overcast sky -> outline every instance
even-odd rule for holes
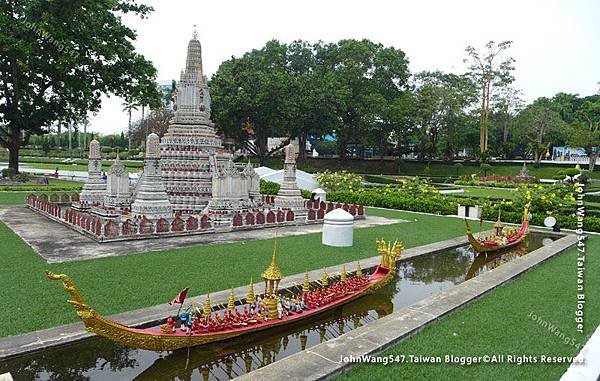
[[[177,79],[184,65],[187,45],[195,23],[202,46],[205,74],[210,78],[222,61],[262,46],[272,38],[285,42],[297,40],[334,42],[344,38],[367,39],[404,50],[409,60],[411,72],[436,69],[460,73],[465,71],[464,50],[467,45],[481,47],[488,41],[514,40],[510,53],[516,60],[515,86],[523,91],[527,102],[541,96],[551,96],[560,91],[588,95],[597,93],[600,74],[600,0],[504,0],[500,1],[440,0],[397,1],[307,0],[297,2],[264,0],[258,1],[213,0],[209,1],[173,0],[167,1],[145,0],[156,9],[147,20],[125,17],[125,23],[138,31],[135,47],[155,64],[159,80]],[[92,119],[91,130],[105,134],[122,131],[127,128],[127,115],[122,111],[121,98],[104,99],[102,110]]]

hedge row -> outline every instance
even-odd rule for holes
[[[328,192],[327,197],[328,201],[339,202],[369,206],[420,212],[448,215],[455,215],[457,212],[458,202],[449,199],[439,195],[412,197],[412,196],[399,193],[391,193],[385,194],[374,191],[357,192],[343,191],[338,192]],[[554,215],[558,222],[558,226],[562,228],[577,229],[577,218],[572,215]],[[584,230],[589,231],[600,232],[600,217],[587,215],[584,222]],[[502,220],[506,222],[516,223],[520,223],[522,218],[522,212],[502,209]],[[498,207],[484,208],[483,217],[488,220],[495,220],[498,215]],[[548,215],[544,213],[533,213],[531,224],[543,226],[543,221]],[[460,200],[460,204],[476,204],[475,200],[466,200]]]

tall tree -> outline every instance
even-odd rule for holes
[[[275,40],[271,40],[261,50],[253,50],[238,58],[233,58],[221,64],[211,81],[212,117],[219,131],[224,135],[234,139],[249,152],[257,156],[262,164],[274,153],[283,147],[289,140],[274,149],[268,148],[268,137],[290,136],[287,123],[293,113],[293,100],[290,96],[292,80],[288,71],[287,46]]]
[[[122,15],[132,14],[142,18],[146,17],[152,9],[133,0],[89,0],[71,1],[16,0],[0,2],[0,116],[0,144],[9,150],[9,166],[18,172],[18,155],[22,134],[42,134],[56,121],[60,120],[68,125],[79,122],[90,111],[97,111],[101,103],[101,95],[106,93],[143,99],[153,99],[158,97],[154,80],[156,72],[150,61],[135,52],[132,42],[136,39],[136,33],[122,22]]]
[[[288,96],[293,100],[290,104],[292,108],[291,119],[287,121],[290,137],[297,137],[299,144],[299,159],[303,160],[306,156],[306,145],[309,136],[321,136],[331,132],[339,126],[336,110],[343,95],[339,89],[332,72],[323,69],[321,63],[317,61],[316,52],[323,47],[321,43],[311,45],[304,41],[296,41],[288,46],[287,57],[289,63],[288,70],[291,80],[291,88]]]
[[[512,75],[514,68],[513,63],[516,61],[511,57],[504,57],[503,53],[511,47],[512,41],[504,41],[497,44],[493,41],[489,41],[481,52],[472,46],[468,46],[465,50],[467,54],[465,61],[469,63],[469,73],[472,77],[474,82],[478,87],[480,94],[480,115],[479,119],[480,125],[480,153],[486,152],[488,148],[490,105],[495,88],[500,88],[508,85],[513,82],[514,78]]]
[[[128,143],[128,149],[131,150],[132,140],[131,133],[132,135],[132,113],[134,110],[138,111],[139,104],[137,100],[133,99],[133,97],[126,97],[124,102],[122,104],[123,109],[122,110],[128,114],[128,127],[127,131]]]
[[[589,158],[589,170],[594,171],[596,161],[599,156],[600,144],[600,95],[585,98],[582,105],[576,111],[576,115],[568,130],[569,132],[567,139],[568,143],[575,146],[584,147]]]
[[[467,108],[475,101],[475,87],[468,76],[451,74],[436,71],[434,72],[422,72],[415,75],[415,85],[416,111],[413,119],[414,129],[418,136],[424,138],[418,140],[421,154],[432,158],[439,155],[438,144],[441,139],[445,141],[444,154],[445,158],[453,158],[458,148],[458,130],[465,120]]]
[[[520,110],[524,107],[524,103],[521,91],[511,86],[506,86],[498,89],[496,96],[492,100],[491,109],[489,119],[489,130],[490,140],[492,144],[494,154],[508,158],[512,155],[516,145],[511,138],[511,128],[514,119],[518,114]]]
[[[337,107],[337,115],[340,122],[335,132],[341,157],[345,159],[348,145],[361,142],[361,138],[369,128],[374,127],[380,131],[380,142],[386,141],[396,123],[394,119],[399,119],[398,108],[394,106],[394,102],[400,102],[400,98],[405,90],[410,73],[408,69],[408,62],[402,50],[384,46],[368,40],[355,40],[349,39],[326,45],[319,52],[319,60],[324,64],[324,69],[334,73],[335,79],[341,91],[344,95]]]
[[[132,140],[139,144],[143,144],[149,132],[153,132],[161,136],[167,131],[171,119],[173,118],[174,114],[173,110],[168,108],[161,108],[163,109],[151,110],[145,119],[139,119],[132,124]]]
[[[526,107],[519,113],[515,126],[515,134],[517,139],[528,142],[527,147],[532,154],[536,165],[538,165],[546,152],[549,150],[550,146],[558,137],[564,133],[565,124],[561,118],[559,113],[553,109],[551,101],[547,98],[539,98]]]

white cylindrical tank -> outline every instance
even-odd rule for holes
[[[353,244],[353,233],[354,217],[349,213],[340,208],[331,211],[324,215],[324,220],[322,238],[322,244],[337,247],[351,247]]]

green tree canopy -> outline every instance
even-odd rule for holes
[[[417,138],[417,146],[421,156],[432,158],[439,154],[439,141],[444,142],[443,153],[446,158],[453,158],[457,150],[464,147],[461,137],[461,130],[468,118],[468,108],[476,99],[476,88],[468,76],[443,73],[439,71],[431,72],[426,72],[415,74],[415,88],[416,108],[413,121],[413,130]]]
[[[136,33],[121,22],[124,14],[133,14],[144,19],[153,9],[132,0],[88,0],[74,1],[16,0],[0,2],[0,119],[0,143],[10,150],[9,166],[18,171],[18,154],[22,133],[41,134],[54,122],[77,123],[90,111],[97,111],[100,107],[102,94],[110,94],[137,99],[146,104],[154,104],[160,99],[155,84],[155,70],[151,62],[135,51],[132,43],[136,38]]]
[[[553,109],[553,105],[550,99],[541,97],[537,99],[531,104],[524,108],[518,115],[515,125],[515,138],[527,143],[528,150],[533,156],[535,163],[538,164],[552,144],[552,142],[561,139],[564,134],[565,123],[561,118],[559,113]]]
[[[589,167],[590,171],[594,170],[596,160],[600,153],[600,95],[587,97],[582,99],[581,106],[577,108],[574,114],[573,119],[567,130],[568,132],[567,142],[574,146],[584,147],[590,159]]]
[[[332,73],[343,97],[337,105],[336,113],[340,123],[335,132],[341,157],[345,157],[348,144],[364,142],[364,137],[371,137],[383,152],[392,133],[406,128],[408,116],[406,112],[410,107],[411,98],[408,90],[408,81],[410,74],[408,67],[408,60],[402,50],[365,40],[348,40],[324,45],[318,52],[319,60],[323,63],[325,70]]]
[[[292,86],[292,78],[288,71],[287,46],[275,40],[269,41],[262,49],[255,49],[238,58],[232,58],[222,63],[211,80],[212,117],[221,133],[226,136],[235,139],[251,153],[259,157],[261,163],[275,151],[268,150],[267,139],[271,137],[289,136],[289,131],[286,122],[290,120],[294,113],[290,90]]]

